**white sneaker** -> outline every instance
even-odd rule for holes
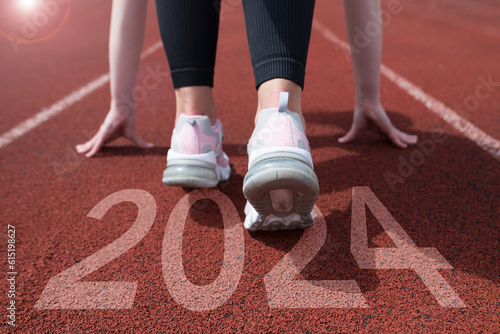
[[[189,116],[181,115],[177,121],[171,140],[171,147],[168,152],[167,157],[167,167],[164,172],[162,182],[168,185],[196,188],[208,188],[215,187],[219,182],[229,179],[231,171],[227,155],[222,151],[223,129],[221,122],[217,120],[216,124],[212,126],[207,116]]]
[[[288,100],[288,93],[281,92],[278,109],[264,109],[259,112],[257,124],[247,147],[249,156],[249,169],[244,179],[243,192],[248,201],[245,210],[246,217],[244,225],[246,229],[251,231],[262,230],[268,231],[296,229],[304,229],[314,225],[313,210],[314,204],[319,194],[319,186],[317,177],[313,170],[313,164],[308,141],[299,115],[287,110]]]

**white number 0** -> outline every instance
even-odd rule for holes
[[[204,311],[217,308],[227,301],[236,289],[243,271],[244,259],[245,254],[243,229],[239,215],[232,201],[225,195],[219,191],[212,189],[200,189],[189,193],[180,200],[174,209],[168,221],[163,243],[162,259],[163,273],[168,290],[174,299],[186,308],[195,311]],[[182,259],[182,241],[186,217],[190,208],[196,201],[205,198],[211,199],[218,204],[224,223],[224,257],[221,271],[215,281],[205,286],[199,286],[191,283],[185,275]]]

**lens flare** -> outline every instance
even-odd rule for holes
[[[38,6],[38,0],[18,0],[18,5],[21,10],[26,11],[31,11],[35,10]]]

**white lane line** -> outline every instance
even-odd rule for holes
[[[434,113],[466,137],[484,150],[491,154],[494,158],[500,161],[500,142],[483,131],[465,119],[460,116],[457,112],[450,108],[440,101],[426,93],[421,89],[403,77],[386,66],[382,64],[380,73],[416,100],[422,103],[426,108]],[[343,41],[333,32],[316,19],[313,22],[313,27],[321,33],[324,38],[337,45],[345,51],[350,52],[349,44]]]
[[[0,149],[6,146],[27,133],[55,116],[68,108],[96,90],[107,84],[110,79],[110,74],[108,72],[71,93],[47,108],[43,108],[38,113],[9,130],[0,136]],[[158,41],[141,53],[141,61],[155,52],[162,47],[162,42]]]

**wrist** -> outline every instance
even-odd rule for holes
[[[121,117],[126,117],[135,115],[135,103],[132,101],[125,101],[122,99],[117,100],[112,98],[110,106],[110,113],[116,114],[120,116]]]
[[[356,106],[362,107],[363,106],[377,106],[381,105],[380,98],[379,96],[366,96],[358,97],[356,96],[355,102]]]

